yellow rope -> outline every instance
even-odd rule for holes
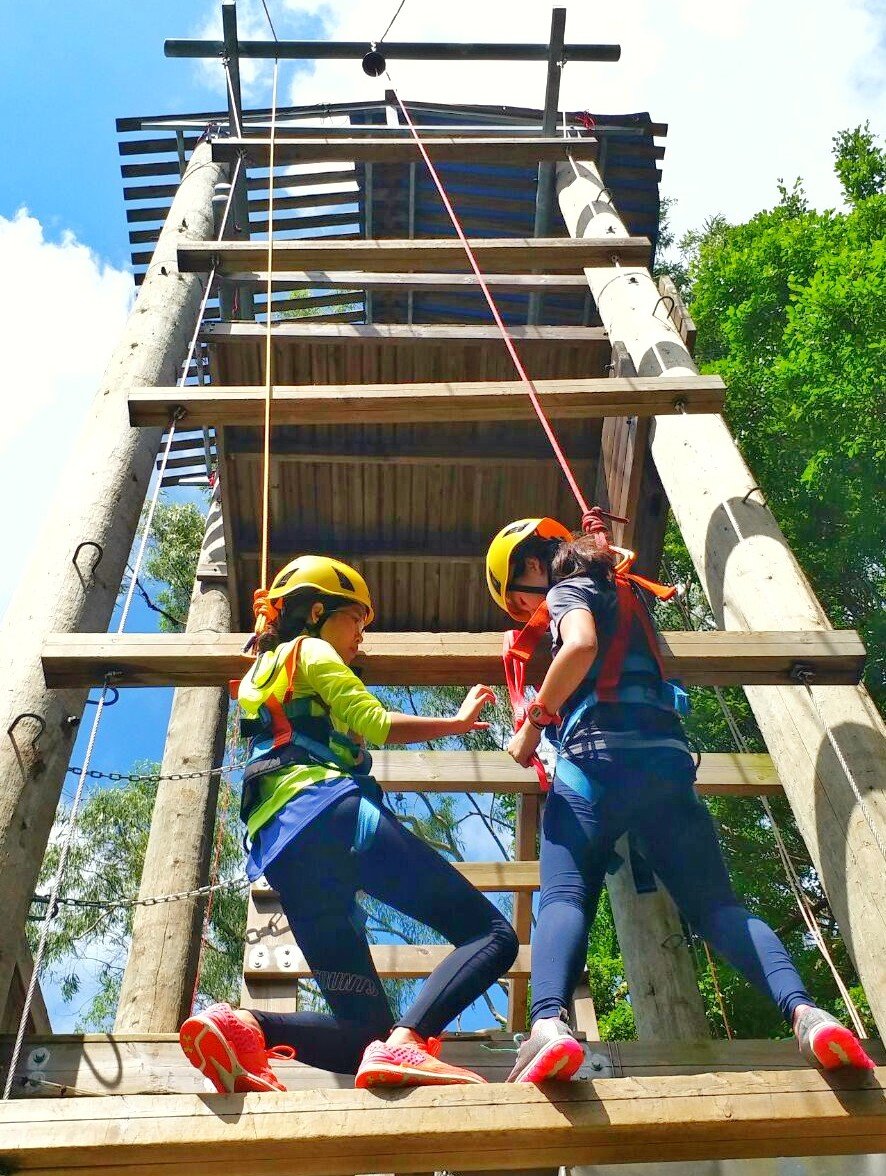
[[[268,582],[269,544],[270,447],[271,412],[273,396],[272,349],[272,311],[273,241],[275,142],[279,59],[275,59],[273,75],[269,160],[268,231],[265,360],[265,405],[264,420],[261,551],[260,586],[266,589]]]

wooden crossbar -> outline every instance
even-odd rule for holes
[[[505,751],[468,752],[455,750],[429,751],[382,750],[373,752],[373,774],[386,792],[423,793],[435,792],[456,793],[462,792],[537,795],[540,790],[535,770],[521,768]],[[697,790],[706,795],[731,795],[748,797],[779,794],[782,789],[769,754],[703,753],[698,771]]]
[[[598,144],[594,138],[566,139],[559,137],[487,137],[435,136],[428,149],[434,163],[462,162],[495,166],[506,165],[530,166],[543,161],[552,162],[563,160],[569,155],[576,159],[591,160],[597,158]],[[373,162],[386,164],[422,162],[422,157],[413,139],[380,138],[368,135],[343,138],[307,138],[287,137],[275,139],[274,148],[275,165],[325,161]],[[270,140],[266,138],[216,139],[212,145],[213,161],[233,163],[244,151],[251,166],[268,167],[270,163]]]
[[[295,980],[311,978],[313,971],[300,950],[294,942],[284,918],[274,922],[273,938],[263,937],[261,943],[247,945],[243,973],[245,982],[256,980],[268,983],[291,983]],[[428,977],[454,949],[448,945],[419,945],[375,944],[369,948],[375,968],[380,976],[401,979]],[[531,947],[522,945],[513,964],[503,976],[510,978],[529,978],[531,971]]]
[[[220,685],[243,676],[250,663],[241,653],[247,634],[72,634],[51,634],[43,645],[42,662],[47,685],[54,687],[101,686],[110,672],[117,686]],[[866,653],[858,635],[850,630],[794,632],[665,632],[658,636],[666,674],[699,685],[795,684],[794,671],[798,665],[809,668],[814,684],[856,684],[860,679]],[[367,682],[378,685],[407,684],[415,686],[446,684],[503,683],[499,633],[375,633],[368,636],[360,660]],[[549,662],[549,654],[542,651],[529,663],[527,681],[539,685]]]
[[[467,879],[475,888],[488,893],[499,893],[510,892],[531,893],[539,889],[539,863],[535,861],[492,861],[488,862],[452,862],[453,867]],[[251,895],[257,904],[278,903],[278,893],[266,884],[256,883],[251,886]]]
[[[473,1171],[713,1158],[865,1154],[886,1151],[886,1068],[867,1075],[828,1075],[809,1069],[594,1079],[546,1086],[494,1084],[386,1091],[331,1090],[242,1095],[154,1095],[4,1102],[0,1108],[0,1162],[11,1170],[59,1176],[154,1176],[166,1170],[180,1176],[228,1176],[233,1171],[247,1171],[253,1176],[348,1176],[354,1172]]]
[[[516,381],[362,385],[291,386],[274,388],[273,420],[276,425],[350,424],[357,419],[366,424],[421,423],[534,419],[534,412],[523,385]],[[721,412],[725,388],[720,378],[700,376],[670,380],[658,378],[537,380],[536,387],[546,414],[555,419],[584,419],[610,416],[651,416],[676,412]],[[173,408],[184,408],[186,428],[202,425],[257,425],[262,423],[266,392],[262,387],[223,387],[204,391],[196,388],[138,388],[128,394],[130,424],[134,426],[167,425]]]
[[[457,238],[351,239],[344,241],[300,238],[274,241],[274,270],[364,268],[373,271],[388,271],[469,268],[464,250]],[[478,263],[484,271],[521,273],[527,270],[554,272],[574,271],[589,267],[613,265],[616,259],[622,266],[647,266],[650,260],[651,243],[647,237],[620,238],[475,238],[470,242]],[[217,265],[220,272],[264,269],[267,264],[268,244],[234,241],[218,241],[178,247],[178,267],[181,272],[205,272]]]

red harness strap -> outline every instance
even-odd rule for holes
[[[514,731],[518,731],[527,720],[527,708],[525,696],[525,680],[526,666],[550,620],[547,604],[543,601],[523,630],[509,630],[504,633],[502,654],[507,687],[514,717]],[[538,756],[534,754],[531,763],[536,772],[541,790],[547,792],[550,786],[544,766]]]
[[[650,651],[664,680],[665,675],[655,630],[645,605],[637,595],[634,585],[643,588],[662,600],[670,600],[677,591],[676,587],[664,585],[628,571],[629,562],[614,573],[617,598],[617,628],[601,664],[596,684],[596,692],[601,701],[614,701],[628,650],[634,619],[640,623]],[[525,675],[526,667],[551,619],[547,605],[544,600],[521,631],[511,630],[505,632],[502,653],[506,683],[513,712],[515,733],[526,722]],[[541,761],[535,756],[532,761],[543,791],[549,790],[549,782]]]
[[[597,697],[604,702],[617,702],[617,691],[628,650],[634,619],[640,623],[649,651],[655,660],[662,678],[666,678],[659,650],[657,636],[645,605],[637,595],[633,585],[637,584],[652,592],[660,599],[667,600],[675,594],[677,588],[665,586],[630,573],[618,572],[615,577],[617,600],[617,627],[600,667],[595,686]]]

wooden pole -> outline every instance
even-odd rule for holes
[[[606,881],[639,1039],[653,1041],[693,1041],[710,1038],[710,1033],[693,963],[675,904],[660,884],[654,892],[638,894],[630,864],[627,838],[621,838],[617,848],[624,862]]]
[[[205,279],[178,273],[176,258],[178,245],[207,239],[212,231],[211,197],[221,166],[212,163],[209,143],[198,144],[174,199],[149,268],[120,341],[111,358],[79,441],[75,445],[32,559],[9,606],[0,635],[0,668],[6,694],[0,727],[0,867],[4,890],[0,911],[0,1005],[7,993],[26,915],[57,806],[85,696],[84,689],[47,690],[40,661],[40,649],[47,632],[104,631],[109,623],[162,433],[159,428],[133,429],[128,425],[126,401],[129,389],[146,383],[153,386],[175,383],[195,324]]]
[[[886,1029],[886,780],[886,730],[864,686],[753,686],[745,690],[881,1030]],[[831,630],[831,626],[739,452],[721,416],[655,416],[650,441],[654,461],[718,624],[727,629]],[[584,271],[610,338],[624,343],[640,374],[678,380],[698,372],[646,269],[615,267]],[[568,162],[557,167],[557,186],[561,210],[570,233],[618,240],[628,234],[593,164]]]
[[[172,902],[135,908],[132,941],[123,980],[115,1024],[117,1033],[160,1033],[176,1031],[190,1011],[200,951],[201,931],[207,898],[193,897]],[[141,898],[193,890],[206,884],[209,878],[220,776],[205,774],[194,779],[161,780],[155,802],[139,894]],[[229,692],[219,687],[181,687],[175,691],[160,775],[206,773],[223,762]],[[231,610],[226,581],[214,578],[202,581],[199,566],[187,620],[187,631],[231,632]],[[224,564],[224,545],[220,503],[216,495],[209,510],[200,566]]]

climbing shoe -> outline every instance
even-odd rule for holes
[[[239,1019],[229,1005],[222,1003],[213,1005],[187,1019],[181,1027],[179,1035],[181,1046],[189,1061],[211,1081],[219,1093],[241,1093],[259,1091],[285,1091],[286,1087],[277,1079],[269,1064],[271,1058],[293,1059],[296,1053],[291,1046],[281,1046],[268,1050],[262,1033]]]
[[[394,1045],[379,1041],[372,1042],[366,1049],[355,1078],[355,1087],[363,1089],[375,1086],[412,1086],[486,1083],[485,1079],[469,1070],[439,1060],[440,1041],[432,1037],[424,1041],[417,1039],[410,1043]]]
[[[796,1019],[795,1032],[801,1052],[808,1061],[817,1063],[824,1069],[829,1070],[847,1066],[862,1069],[874,1069],[875,1064],[868,1056],[853,1032],[838,1021],[830,1013],[815,1007],[809,1007]]]
[[[507,1081],[513,1083],[537,1083],[549,1080],[567,1081],[575,1075],[584,1061],[584,1051],[582,1045],[576,1040],[567,1024],[562,1019],[544,1018],[535,1022],[529,1035],[520,1044],[515,1065]]]

